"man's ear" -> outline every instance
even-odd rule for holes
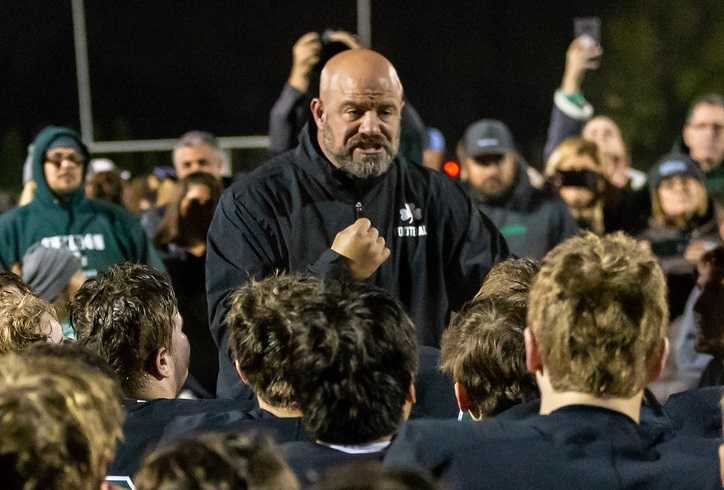
[[[657,350],[657,352],[649,367],[648,382],[651,383],[657,380],[662,374],[666,366],[669,354],[670,347],[668,338],[664,337],[662,342]]]
[[[470,401],[468,393],[466,389],[461,383],[455,382],[454,385],[454,392],[460,411],[466,411],[470,410]]]
[[[320,98],[314,98],[310,103],[310,109],[317,127],[321,127],[324,120],[323,117],[325,111],[324,109],[324,105]]]
[[[235,369],[239,377],[244,384],[249,385],[248,377],[247,377],[241,369],[238,360],[235,360],[234,363]]]
[[[415,382],[412,382],[409,388],[407,401],[412,402],[410,403],[415,404],[417,400],[416,399],[416,389],[414,383]]]
[[[533,374],[542,370],[543,367],[541,361],[537,341],[530,327],[526,327],[524,331],[524,336],[526,355],[526,367],[529,372]]]
[[[171,376],[173,370],[171,364],[171,358],[170,351],[165,347],[161,347],[156,352],[152,359],[151,371],[150,374],[160,380]]]

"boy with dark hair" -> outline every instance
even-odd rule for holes
[[[268,490],[297,490],[299,486],[293,474],[278,454],[278,449],[270,440],[254,434],[244,435],[226,433],[228,434],[206,434],[198,438],[181,440],[169,446],[157,450],[147,456],[141,469],[136,477],[136,483],[139,490],[147,490],[189,488]]]
[[[553,249],[544,259],[531,289],[525,340],[527,369],[536,376],[541,395],[539,415],[517,420],[495,420],[478,424],[437,422],[407,424],[386,456],[388,465],[421,465],[440,475],[453,488],[468,488],[471,482],[485,488],[706,488],[718,479],[716,463],[717,440],[673,434],[668,425],[640,430],[641,404],[645,386],[661,373],[669,350],[665,332],[668,318],[665,280],[656,259],[623,233],[599,238],[588,234],[572,238]]]
[[[414,326],[398,302],[386,291],[361,283],[326,282],[315,294],[307,297],[294,336],[292,383],[295,397],[302,411],[305,428],[316,441],[290,443],[283,446],[290,464],[302,481],[307,483],[316,480],[324,470],[336,464],[361,459],[380,459],[402,422],[408,417],[415,398],[414,382],[418,361]]]
[[[251,280],[234,291],[229,299],[229,310],[226,321],[229,332],[229,350],[240,379],[253,390],[259,407],[251,410],[239,408],[223,413],[208,413],[180,417],[167,427],[163,440],[172,440],[192,434],[208,431],[231,431],[240,432],[251,429],[265,430],[279,443],[306,438],[301,421],[301,413],[290,384],[292,365],[291,339],[298,324],[301,312],[309,298],[314,296],[321,286],[322,280],[318,277],[293,274],[278,274],[259,280]]]
[[[111,474],[126,476],[134,473],[146,448],[155,444],[162,436],[164,427],[176,416],[215,410],[227,410],[239,405],[231,400],[177,400],[176,398],[186,379],[190,352],[188,341],[182,329],[182,320],[179,314],[175,295],[166,275],[146,265],[125,263],[110,268],[82,285],[76,294],[70,308],[70,316],[80,344],[106,359],[120,381],[125,396],[124,405],[127,411],[123,429],[124,441],[119,447],[111,468]]]

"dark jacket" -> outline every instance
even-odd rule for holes
[[[136,218],[119,206],[104,201],[85,198],[82,184],[74,193],[61,201],[49,188],[44,175],[44,163],[47,147],[58,135],[70,136],[80,142],[80,137],[72,130],[51,126],[42,131],[34,141],[33,164],[33,176],[38,186],[33,199],[28,205],[14,209],[0,216],[0,267],[7,269],[20,262],[27,249],[38,241],[49,248],[66,248],[75,253],[81,258],[83,271],[92,276],[112,265],[125,261],[145,263],[163,271],[163,265]]]
[[[217,350],[208,328],[208,311],[205,291],[203,287],[205,283],[205,255],[198,257],[188,252],[183,248],[172,242],[159,249],[159,253],[168,273],[177,298],[179,312],[183,319],[183,328],[193,350],[190,358],[189,373],[208,393],[215,394],[218,369],[218,355]]]
[[[108,469],[107,474],[121,476],[133,476],[141,464],[145,455],[156,447],[163,435],[166,427],[175,417],[201,413],[211,414],[235,409],[250,410],[252,406],[243,406],[236,400],[196,400],[174,399],[137,400],[127,399],[123,404],[126,412],[123,427],[123,440],[118,446],[113,460]]]
[[[249,431],[263,432],[278,444],[289,442],[310,439],[305,431],[300,417],[281,418],[261,409],[257,408],[250,410],[240,408],[223,412],[209,412],[177,417],[165,428],[160,444],[161,446],[182,438],[190,438],[196,435],[209,432],[229,432],[242,433]]]
[[[664,410],[671,422],[676,433],[711,438],[720,438],[722,433],[722,417],[720,401],[724,392],[721,385],[717,385],[673,394],[669,397],[664,405]]]
[[[696,282],[696,267],[684,258],[684,253],[690,241],[694,239],[705,240],[715,242],[719,241],[718,230],[718,223],[714,211],[714,204],[710,202],[705,216],[693,220],[687,228],[680,228],[671,226],[652,224],[636,238],[650,242],[653,253],[657,256],[667,281],[669,310],[671,319],[680,316],[683,312],[690,293]]]
[[[366,453],[351,453],[343,451],[310,441],[299,441],[283,444],[281,448],[285,459],[297,477],[303,489],[310,488],[323,477],[327,470],[337,466],[369,461],[381,461],[384,456],[384,450]]]
[[[207,266],[207,289],[211,331],[220,352],[218,396],[225,396],[226,387],[239,383],[228,357],[228,333],[223,320],[228,309],[225,300],[229,293],[250,277],[265,277],[277,270],[314,273],[321,276],[343,278],[349,274],[345,259],[330,249],[336,234],[360,217],[368,217],[391,249],[390,257],[367,281],[387,290],[401,301],[415,323],[421,345],[437,346],[450,313],[475,294],[492,264],[508,256],[506,243],[493,224],[476,209],[459,184],[443,175],[410,163],[398,156],[384,175],[364,180],[351,178],[330,164],[316,145],[316,127],[310,125],[302,134],[302,141],[296,149],[276,157],[224,192],[215,213],[208,235]]]
[[[387,466],[429,470],[451,489],[487,488],[504,489],[593,489],[674,488],[679,489],[718,488],[719,482],[717,450],[720,441],[672,434],[663,424],[659,431],[640,431],[634,421],[620,413],[592,406],[572,405],[557,410],[546,416],[538,415],[512,420],[494,418],[482,423],[438,421],[414,421],[405,425],[387,452],[385,462]]]
[[[488,216],[500,231],[507,243],[511,254],[521,257],[528,257],[539,260],[550,250],[565,239],[575,234],[578,229],[565,204],[561,199],[544,190],[534,188],[530,183],[523,163],[517,162],[517,172],[511,191],[499,200],[487,202],[476,200],[481,211]]]

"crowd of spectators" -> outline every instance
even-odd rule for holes
[[[344,30],[307,33],[294,43],[291,73],[270,113],[270,160],[233,180],[229,158],[212,134],[194,128],[175,143],[170,165],[133,177],[107,159],[93,159],[78,132],[49,125],[30,144],[19,205],[0,214],[0,485],[10,489],[110,488],[389,489],[485,488],[721,488],[724,478],[721,408],[724,356],[724,96],[710,93],[693,100],[679,134],[653,165],[634,165],[624,134],[614,119],[596,114],[583,93],[584,78],[601,63],[602,47],[584,34],[569,45],[561,86],[555,91],[544,154],[524,156],[506,122],[488,118],[471,121],[452,149],[438,129],[426,125],[408,100],[394,65]],[[458,164],[443,163],[449,150],[455,150]]]

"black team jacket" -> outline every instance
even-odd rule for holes
[[[216,210],[208,235],[207,268],[207,289],[211,331],[220,352],[217,396],[234,396],[238,380],[228,356],[228,333],[223,320],[228,310],[226,299],[229,293],[251,277],[262,278],[276,271],[308,272],[327,277],[342,278],[350,274],[343,258],[330,249],[336,234],[361,217],[369,218],[391,250],[391,257],[366,281],[388,290],[401,301],[415,323],[420,344],[437,347],[450,313],[475,294],[492,265],[508,256],[507,245],[495,226],[475,207],[460,185],[446,176],[415,165],[398,156],[384,175],[367,179],[355,179],[335,168],[323,155],[316,142],[316,126],[309,124],[300,134],[300,143],[296,149],[277,156],[225,191]]]

